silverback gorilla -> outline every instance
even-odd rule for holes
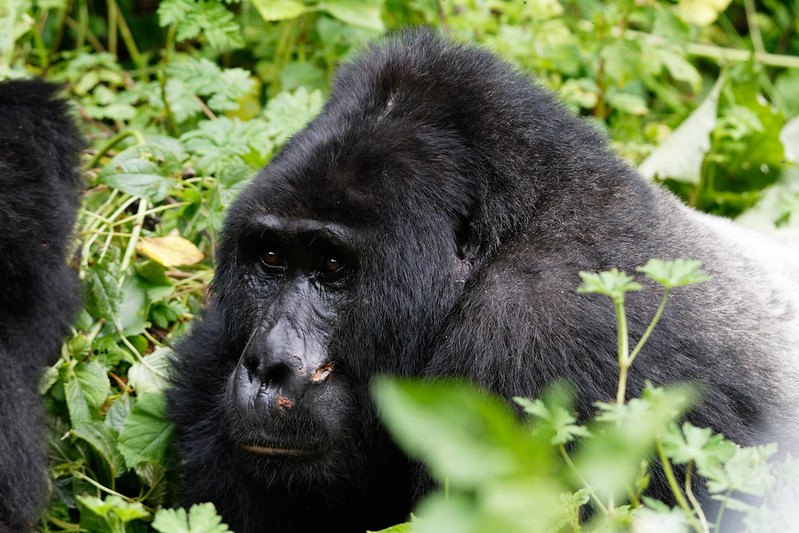
[[[30,529],[47,497],[42,409],[37,385],[44,366],[56,362],[64,335],[77,305],[78,282],[66,261],[69,236],[73,229],[81,184],[77,157],[84,144],[67,115],[67,103],[53,97],[58,87],[39,81],[14,81],[0,84],[0,531],[21,531]]]
[[[701,260],[713,281],[677,291],[629,376],[629,394],[638,394],[647,378],[655,383],[690,381],[704,385],[704,401],[689,417],[697,425],[710,427],[745,445],[771,438],[770,428],[793,426],[795,417],[786,406],[796,406],[799,350],[799,254],[730,224],[689,210],[668,193],[648,183],[607,148],[604,138],[521,74],[480,48],[450,42],[429,30],[414,30],[388,38],[340,69],[324,111],[290,141],[233,204],[225,221],[209,309],[177,351],[174,385],[168,398],[181,462],[183,503],[212,501],[237,533],[378,529],[403,520],[428,482],[394,447],[381,428],[369,396],[369,380],[378,373],[406,376],[464,376],[503,396],[536,396],[556,378],[567,377],[578,388],[578,412],[592,414],[591,402],[614,398],[618,376],[613,308],[605,297],[577,295],[578,272],[619,268],[629,273],[652,258]],[[658,305],[662,292],[647,283],[627,301],[631,335],[639,339]]]

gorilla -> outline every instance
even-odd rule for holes
[[[28,531],[47,499],[46,457],[44,448],[43,413],[37,385],[44,366],[54,364],[59,355],[61,343],[78,303],[78,280],[65,260],[80,198],[81,181],[77,157],[85,145],[69,116],[66,101],[55,98],[58,86],[36,80],[0,82],[0,246],[0,531]]]
[[[602,295],[578,295],[579,271],[633,270],[652,258],[701,260],[712,282],[678,289],[628,377],[629,396],[638,395],[645,383],[695,382],[705,389],[704,402],[688,416],[692,423],[720,431],[743,445],[774,438],[773,428],[795,428],[799,373],[799,252],[721,220],[689,210],[668,192],[647,182],[608,149],[605,137],[567,111],[526,76],[480,48],[448,40],[427,28],[398,33],[371,47],[339,70],[324,111],[297,134],[241,194],[226,216],[207,310],[176,352],[168,415],[176,425],[174,445],[181,464],[182,504],[211,501],[237,533],[378,529],[404,520],[430,481],[390,443],[370,399],[369,384],[374,375],[464,377],[504,397],[539,395],[548,384],[564,376],[577,387],[579,413],[590,416],[593,401],[614,399],[618,377],[615,322],[612,304]],[[663,289],[642,279],[646,289],[627,298],[630,335],[639,339],[659,304]]]

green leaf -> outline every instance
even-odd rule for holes
[[[104,501],[94,496],[86,495],[77,495],[76,499],[87,508],[99,516],[104,517],[111,515],[119,519],[122,523],[126,523],[136,519],[148,517],[150,514],[140,502],[128,502],[115,495],[108,496]]]
[[[685,285],[706,282],[711,278],[700,271],[701,261],[678,259],[671,261],[666,261],[655,259],[651,259],[647,264],[641,267],[637,267],[636,270],[643,273],[649,278],[662,284],[667,288],[672,288]]]
[[[318,114],[322,107],[323,103],[321,92],[315,91],[309,93],[303,86],[292,93],[288,92],[283,92],[270,99],[264,111],[264,117],[268,123],[268,134],[273,137],[277,145],[281,145],[287,141],[289,137],[301,129]]]
[[[86,306],[89,313],[98,318],[102,318],[113,324],[116,323],[120,305],[121,297],[121,293],[118,282],[117,276],[109,270],[107,264],[97,264],[88,270],[87,275],[87,297]]]
[[[705,156],[710,148],[710,134],[716,126],[719,95],[724,82],[724,76],[721,76],[701,105],[659,146],[643,161],[639,168],[640,173],[644,176],[651,179],[656,176],[662,179],[672,179],[697,185],[701,179],[701,170]]]
[[[97,421],[83,422],[70,431],[76,437],[82,439],[89,443],[105,461],[113,477],[117,477],[123,473],[125,468],[124,460],[116,445],[118,433],[114,428],[104,423]]]
[[[92,418],[92,412],[97,410],[105,401],[110,391],[110,384],[104,368],[94,361],[77,363],[74,368],[68,368],[64,385],[67,405],[73,427],[83,422],[89,422]]]
[[[118,433],[122,428],[133,406],[134,400],[125,392],[112,403],[106,415],[105,423],[113,428]]]
[[[168,382],[168,375],[170,367],[168,356],[172,353],[171,349],[164,347],[160,347],[148,355],[144,356],[142,360],[133,364],[128,373],[130,383],[138,395],[154,392],[162,392],[167,388]]]
[[[639,96],[632,94],[619,91],[609,92],[607,96],[608,104],[614,108],[624,113],[635,115],[644,115],[648,113],[645,100]]]
[[[173,509],[162,509],[156,512],[155,518],[151,524],[154,529],[162,533],[224,533],[230,531],[227,525],[222,522],[212,502],[192,505],[188,513],[183,508]]]
[[[146,393],[139,397],[124,424],[119,437],[119,449],[125,459],[126,464],[131,467],[147,460],[162,464],[172,431],[171,425],[164,419],[166,407],[165,395],[158,393]]]
[[[721,468],[716,468],[706,473],[708,478],[708,487],[712,493],[724,494],[730,491],[737,491],[758,496],[763,495],[768,488],[770,477],[769,472],[770,466],[766,461],[777,452],[777,444],[770,444],[765,446],[738,448],[733,456],[726,461]]]
[[[180,162],[175,154],[167,148],[148,143],[127,148],[115,156],[97,177],[97,183],[105,184],[131,195],[141,197],[154,202],[159,202],[167,196],[169,189],[175,185],[176,181],[169,176],[173,174],[180,174],[182,168]]]
[[[328,0],[320,4],[322,8],[334,17],[341,21],[351,25],[370,29],[380,32],[385,31],[379,7],[360,0]]]
[[[277,21],[297,18],[305,12],[305,7],[303,3],[295,0],[253,0],[253,4],[257,9],[262,18],[266,21]]]
[[[680,17],[687,22],[695,24],[699,26],[708,26],[716,21],[720,13],[724,11],[730,4],[732,0],[680,0],[677,10]]]
[[[506,404],[470,385],[448,380],[436,382],[392,380],[386,377],[375,380],[372,390],[383,421],[402,448],[412,455],[422,458],[438,481],[448,480],[455,486],[475,488],[488,482],[521,472],[536,474],[547,469],[552,460],[552,451],[548,440],[533,438],[510,411]]]
[[[661,440],[665,453],[674,463],[685,464],[691,461],[695,463],[701,475],[706,477],[710,474],[722,463],[733,457],[738,448],[735,443],[725,440],[723,435],[719,434],[713,435],[711,428],[698,428],[685,421],[681,431],[675,426],[663,436]]]
[[[583,279],[583,284],[577,290],[578,293],[597,293],[604,294],[611,297],[615,301],[619,300],[623,301],[625,292],[632,291],[638,291],[642,289],[641,285],[633,281],[633,278],[613,267],[610,271],[597,273],[599,274],[580,271],[579,276]]]

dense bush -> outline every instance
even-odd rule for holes
[[[617,150],[650,177],[664,182],[693,206],[787,234],[799,226],[799,84],[799,3],[774,0],[705,1],[493,0],[324,0],[226,0],[106,0],[11,0],[0,5],[0,79],[38,75],[64,83],[92,145],[84,159],[87,183],[78,225],[74,264],[85,287],[85,304],[57,364],[48,370],[40,386],[48,413],[53,499],[42,521],[41,530],[138,531],[223,531],[210,507],[188,511],[156,511],[170,499],[169,426],[163,419],[166,353],[203,304],[222,212],[245,183],[322,106],[335,66],[369,40],[392,28],[421,23],[434,25],[455,36],[480,42],[537,76],[575,111],[609,132]],[[428,509],[430,530],[478,530],[503,515],[505,531],[584,528],[579,510],[593,498],[595,527],[624,528],[647,519],[704,530],[718,518],[698,515],[689,491],[676,512],[639,498],[648,473],[640,464],[656,445],[658,454],[708,478],[727,506],[749,511],[751,530],[776,531],[782,516],[771,508],[793,489],[781,487],[793,464],[769,465],[770,448],[743,451],[700,428],[669,425],[679,413],[683,394],[650,389],[643,398],[622,406],[603,405],[590,432],[570,418],[567,387],[556,389],[547,399],[522,402],[535,421],[530,431],[492,402],[449,382],[430,388],[415,383],[379,383],[377,393],[401,442],[410,440],[409,424],[431,444],[407,442],[453,490],[435,495]],[[467,472],[487,451],[512,450],[514,477],[489,469]],[[457,422],[479,420],[494,430],[475,443]],[[642,412],[659,414],[646,432],[628,432]],[[583,469],[586,463],[598,472],[620,471],[604,488]],[[772,498],[744,502],[733,491]],[[583,452],[571,457],[575,437],[586,442]],[[575,491],[574,471],[587,475]]]

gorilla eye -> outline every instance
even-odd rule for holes
[[[343,263],[335,257],[331,257],[325,260],[324,267],[326,272],[332,273],[337,271],[343,267]]]
[[[284,264],[283,258],[279,251],[272,250],[268,250],[262,254],[261,258],[264,264],[270,267],[278,268],[282,268]]]

